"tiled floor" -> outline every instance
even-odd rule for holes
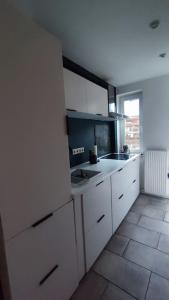
[[[162,199],[146,195],[140,195],[134,204],[129,213],[98,259],[94,266],[81,282],[79,287],[73,296],[71,300],[132,300],[136,299],[141,300],[169,300],[169,199]]]

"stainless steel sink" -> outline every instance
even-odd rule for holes
[[[77,169],[71,173],[71,182],[74,183],[79,183],[85,180],[89,180],[91,178],[99,174],[100,173],[102,172],[98,171],[88,170],[82,169]]]

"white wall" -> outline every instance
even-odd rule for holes
[[[142,90],[143,94],[143,150],[150,149],[169,149],[169,75],[165,75],[157,78],[150,79],[119,87],[117,91],[118,94],[128,93],[134,91]]]

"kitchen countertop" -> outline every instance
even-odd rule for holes
[[[140,154],[136,154],[136,155],[127,160],[104,159],[100,159],[100,161],[96,164],[90,164],[89,162],[78,165],[70,170],[70,172],[72,172],[77,169],[91,170],[95,171],[99,171],[102,172],[88,180],[84,180],[82,183],[76,184],[71,183],[71,193],[72,197],[76,195],[81,194],[88,190],[93,184],[94,183],[107,177],[114,173],[119,169],[123,167],[129,162],[139,156],[140,156]]]

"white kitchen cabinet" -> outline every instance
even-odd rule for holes
[[[97,85],[92,82],[87,80],[86,83],[86,95],[88,111],[90,113],[96,114],[100,114],[104,116],[108,116],[108,91],[105,89]]]
[[[70,194],[70,180],[67,136],[65,128],[65,118],[66,114],[64,102],[64,89],[61,44],[57,39],[32,22],[32,20],[23,16],[12,6],[6,0],[0,11],[0,18],[4,26],[0,26],[0,37],[3,42],[0,48],[0,78],[0,91],[1,99],[0,122],[1,147],[0,168],[1,187],[0,192],[0,253],[1,259],[4,264],[4,269],[0,268],[1,283],[4,294],[4,299],[17,300],[56,300],[68,300],[77,286],[77,269],[75,240],[74,217]]]
[[[137,179],[134,179],[131,186],[130,195],[130,207],[131,207],[138,196],[140,192],[140,182],[139,177],[139,176],[135,178]]]
[[[4,79],[0,81],[0,91],[1,99],[0,122],[1,150],[0,165],[1,182],[0,197],[0,211],[5,241],[27,228],[36,221],[52,211],[62,206],[70,200],[70,183],[68,149],[68,143],[65,128],[65,121],[64,92],[62,58],[61,44],[55,37],[46,32],[27,18],[26,19],[11,6],[0,11],[1,22],[6,25],[0,27],[0,37],[3,42],[0,48],[0,77]]]
[[[135,157],[127,163],[121,168],[107,178],[101,178],[91,185],[81,194],[74,195],[75,222],[76,230],[76,238],[78,258],[79,281],[91,267],[111,237],[125,217],[134,202],[139,194],[140,190],[139,175],[139,165],[140,157]]]
[[[106,214],[111,201],[110,179],[110,178],[107,179],[103,179],[98,182],[91,188],[86,192],[83,195],[83,211],[84,225],[84,229],[86,234],[97,224],[97,220],[105,213]]]
[[[118,171],[113,174],[112,174],[111,178],[112,190],[112,198],[117,198],[117,196],[120,196],[127,187],[129,184],[131,180],[130,176],[128,171],[129,171],[128,165],[126,164],[125,166],[120,168]]]
[[[78,277],[79,281],[82,279],[85,274],[85,258],[84,245],[83,226],[83,220],[82,201],[82,195],[77,195],[73,197],[74,207],[75,219],[75,223],[76,241],[77,252],[78,268]]]
[[[87,192],[82,195],[83,199],[82,203],[83,207],[84,236],[85,251],[86,265],[86,271],[88,271],[103,249],[110,238],[112,234],[112,226],[111,203],[111,194],[110,177],[106,179],[101,180],[94,185]]]
[[[115,199],[113,199],[114,203],[112,205],[113,223],[113,234],[115,231],[119,226],[122,221],[126,215],[130,207],[130,192],[126,190],[125,191]]]
[[[132,160],[128,162],[125,166],[116,172],[111,176],[112,194],[112,212],[113,234],[119,226],[122,221],[127,214],[129,210],[133,204],[139,194],[140,190],[139,168],[140,163],[140,159],[141,158],[137,157]]]
[[[78,286],[77,271],[77,261],[75,241],[74,216],[73,207],[73,203],[70,202],[56,212],[43,222],[36,226],[28,229],[19,235],[7,242],[6,247],[6,252],[8,264],[8,270],[11,288],[12,300],[47,300],[45,299],[53,300],[57,299],[62,300],[68,300]]]
[[[112,235],[112,222],[111,211],[111,207],[109,206],[107,211],[102,220],[93,227],[90,232],[85,235],[85,243],[86,263],[86,271],[90,271],[89,270],[108,242]]]
[[[122,194],[117,197],[118,198],[113,199],[112,209],[113,221],[113,234],[118,227],[123,220],[127,214],[139,194],[139,181],[137,177],[137,180],[135,179]]]
[[[122,194],[122,192],[126,190],[131,183],[137,178],[139,178],[139,167],[140,161],[139,157],[135,157],[137,158],[134,158],[130,161],[127,163],[111,176],[112,190],[112,196],[113,198]]]
[[[73,72],[65,68],[63,68],[64,78],[65,100],[67,110],[68,109],[75,110],[79,112],[82,112],[96,114],[100,114],[106,116],[108,116],[108,91],[100,86],[95,84],[92,82]]]
[[[73,72],[72,72],[67,69],[63,68],[64,80],[65,100],[66,108],[68,109],[75,110],[81,112],[88,112],[87,106],[86,93],[86,79],[85,79],[82,77]]]

